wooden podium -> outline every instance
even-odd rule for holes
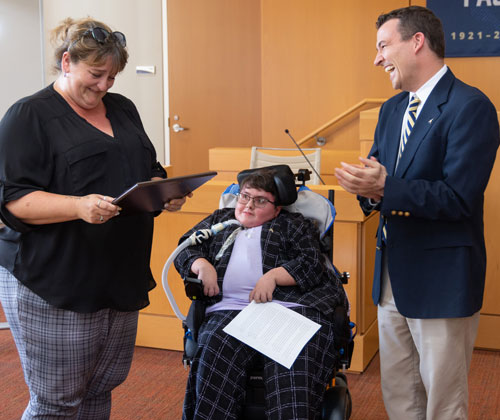
[[[150,293],[151,305],[140,313],[137,345],[177,350],[182,350],[183,328],[171,309],[161,285],[161,274],[164,263],[177,245],[178,239],[198,222],[218,208],[220,195],[231,182],[236,182],[236,173],[248,167],[250,160],[250,148],[216,148],[210,150],[210,169],[219,172],[218,176],[195,191],[194,197],[188,201],[181,211],[176,213],[165,213],[156,218],[151,264],[154,277],[159,285]],[[337,185],[309,186],[314,191],[328,198],[329,189],[334,191],[337,215],[334,227],[334,263],[340,270],[349,272],[351,277],[345,288],[351,305],[351,320],[356,324],[357,332],[351,370],[357,372],[363,371],[378,349],[378,335],[376,317],[376,309],[371,300],[371,288],[375,250],[375,236],[378,223],[378,215],[365,217],[359,208],[356,198]],[[190,303],[184,294],[182,282],[173,266],[168,275],[170,285],[180,309],[186,314]],[[332,171],[339,160],[353,161],[353,156],[357,157],[360,151],[330,152],[324,149],[321,162],[332,161],[331,165],[326,166]]]

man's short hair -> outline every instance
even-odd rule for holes
[[[380,15],[376,23],[377,30],[386,22],[393,19],[398,19],[399,23],[398,27],[402,40],[409,40],[416,32],[422,32],[427,40],[430,48],[439,58],[444,58],[445,48],[445,39],[442,24],[439,18],[430,10],[424,7],[418,6],[407,7],[396,9],[388,13]]]

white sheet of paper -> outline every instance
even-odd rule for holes
[[[277,303],[272,302],[260,303],[253,301],[238,314],[224,329],[226,333],[236,338],[284,366],[290,369],[303,347],[319,329],[321,325]]]

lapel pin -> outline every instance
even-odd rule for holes
[[[427,122],[430,124],[432,123],[433,119],[431,119]]]

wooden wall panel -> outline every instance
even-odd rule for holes
[[[347,271],[351,276],[348,284],[344,286],[346,292],[350,303],[350,320],[358,325],[361,321],[360,315],[362,310],[360,306],[360,287],[361,282],[360,273],[359,254],[358,250],[361,246],[358,227],[360,223],[336,221],[334,225],[334,250],[333,259],[334,263],[340,271]]]
[[[262,144],[266,146],[289,147],[292,141],[282,132],[287,127],[297,140],[366,97],[392,97],[393,91],[388,78],[382,69],[374,67],[376,35],[375,20],[380,13],[408,5],[408,1],[398,0],[378,0],[374,3],[363,0],[354,0],[347,2],[324,0],[305,2],[301,0],[262,0]],[[326,148],[347,149],[358,149],[357,121],[338,130],[334,139]]]
[[[318,0],[314,2],[304,2],[300,0],[262,0],[262,146],[289,147],[292,143],[283,131],[287,127],[297,140],[311,132],[329,120],[365,98],[387,98],[396,94],[382,69],[374,66],[376,34],[375,22],[378,15],[396,8],[411,5],[425,6],[425,0],[380,0],[373,2],[358,0],[347,2],[333,2],[329,0]],[[445,61],[457,76],[466,82],[479,88],[488,95],[496,107],[500,109],[500,85],[497,78],[500,73],[500,57],[475,57],[471,58],[450,58]],[[356,118],[331,133],[322,133],[329,139],[324,148],[345,149],[355,149],[359,137],[358,122]],[[316,146],[313,139],[307,146]]]
[[[481,312],[487,314],[500,316],[500,244],[498,240],[500,229],[500,214],[499,210],[500,202],[500,151],[498,151],[495,165],[492,172],[485,194],[484,214],[485,232],[485,236],[487,256],[486,286],[483,307]]]
[[[497,109],[500,109],[500,85],[499,81],[500,69],[500,57],[466,57],[462,58],[447,58],[445,61],[456,76],[467,84],[477,87],[486,94],[493,103]]]

